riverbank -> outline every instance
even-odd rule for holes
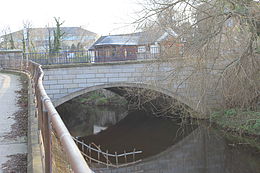
[[[102,90],[95,91],[88,93],[87,93],[73,100],[82,104],[92,105],[99,106],[112,106],[110,105],[119,106],[123,106],[127,105],[127,102],[125,98],[118,95],[110,91],[104,89]]]
[[[238,143],[243,144],[249,144],[254,147],[256,147],[259,151],[260,149],[260,112],[254,111],[246,111],[235,109],[227,109],[229,110],[214,112],[210,117],[210,123],[217,127],[221,129],[227,137],[237,141]]]

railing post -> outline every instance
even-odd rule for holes
[[[43,138],[44,143],[45,159],[45,172],[48,173],[52,173],[52,162],[51,145],[51,128],[50,119],[47,111],[44,104],[45,100],[43,97],[42,102],[42,106],[43,110],[42,114],[43,118],[43,129],[41,129],[43,133],[44,139]]]
[[[134,147],[133,156],[133,162],[135,162],[135,153],[136,149]]]
[[[39,130],[43,130],[43,106],[42,99],[39,93],[39,90],[36,86],[36,94],[35,92],[36,96],[37,103],[38,117],[38,126]]]
[[[118,157],[117,152],[115,152],[116,161],[116,165],[118,168]]]
[[[85,153],[85,148],[84,143],[85,145],[84,140],[82,140],[81,146],[82,144],[81,148],[83,153]],[[85,158],[84,154],[83,157]]]
[[[76,138],[75,143],[77,146],[78,148],[79,146],[79,141],[77,137],[76,136],[75,140]]]
[[[91,144],[89,144],[90,148],[89,152],[90,162],[90,164],[92,160],[91,155]]]
[[[98,152],[98,161],[100,161],[100,149],[101,151],[100,146],[99,144],[98,149],[99,149]],[[97,163],[100,164],[100,162]]]
[[[126,152],[124,149],[124,153],[125,163],[127,163],[127,159]]]
[[[108,156],[108,150],[106,150],[106,157],[107,167],[108,169],[108,161],[109,163]]]

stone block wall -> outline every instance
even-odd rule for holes
[[[178,66],[184,62],[177,62],[171,63],[167,62],[163,63],[152,63],[145,61],[137,61],[133,62],[122,62],[102,64],[71,65],[61,66],[52,66],[44,68],[45,77],[44,78],[44,86],[51,99],[58,104],[60,104],[72,98],[82,94],[86,88],[95,87],[99,90],[99,86],[125,86],[126,83],[129,86],[138,84],[142,85],[143,84],[147,85],[156,90],[173,97],[183,103],[200,112],[206,112],[210,109],[207,104],[212,104],[209,107],[216,105],[216,93],[212,89],[215,84],[210,81],[206,81],[208,95],[212,95],[212,97],[207,99],[207,103],[202,103],[201,98],[202,92],[206,92],[193,87],[192,82],[197,79],[186,80],[192,72],[192,70],[190,66],[180,69],[183,71],[179,71]],[[212,73],[212,77],[214,78],[215,73]]]

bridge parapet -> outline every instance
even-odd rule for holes
[[[200,79],[202,82],[201,71],[194,75],[194,67],[191,60],[187,59],[178,59],[170,61],[164,62],[144,61],[122,62],[100,64],[63,65],[57,66],[48,66],[44,68],[45,74],[44,86],[49,96],[54,100],[54,104],[57,106],[75,97],[90,91],[103,88],[126,86],[131,87],[137,87],[151,89],[161,92],[170,96],[187,105],[198,112],[204,113],[208,113],[211,109],[215,107],[220,98],[215,89],[213,89],[216,82],[216,77],[219,73],[220,69],[216,69],[207,74],[208,75],[207,80],[211,79],[210,81],[206,81],[203,85],[207,85],[207,90],[202,90],[199,88],[195,88],[192,82],[195,80],[194,76],[196,76],[196,80]],[[207,103],[203,102],[201,98],[203,91],[207,93]]]
[[[23,65],[23,51],[21,50],[0,50],[0,68],[8,68],[19,69],[17,68],[21,69]]]

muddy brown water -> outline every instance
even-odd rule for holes
[[[204,173],[260,173],[260,152],[255,149],[250,147],[246,144],[241,144],[238,142],[227,139],[217,130],[207,126],[182,122],[180,119],[171,119],[157,118],[143,111],[135,111],[127,112],[124,107],[100,106],[91,106],[76,104],[72,102],[68,102],[58,107],[58,110],[72,135],[90,143],[94,142],[96,145],[100,145],[103,151],[107,150],[111,153],[122,153],[126,151],[140,150],[144,152],[138,155],[136,159],[142,159],[142,162],[131,166],[116,169],[110,168],[92,168],[97,172],[103,171],[103,173],[110,172],[139,172],[156,173],[154,172],[170,173],[174,172],[181,173],[193,172]],[[99,133],[93,134],[99,130],[101,130]],[[124,160],[119,160],[119,162],[124,162]]]

